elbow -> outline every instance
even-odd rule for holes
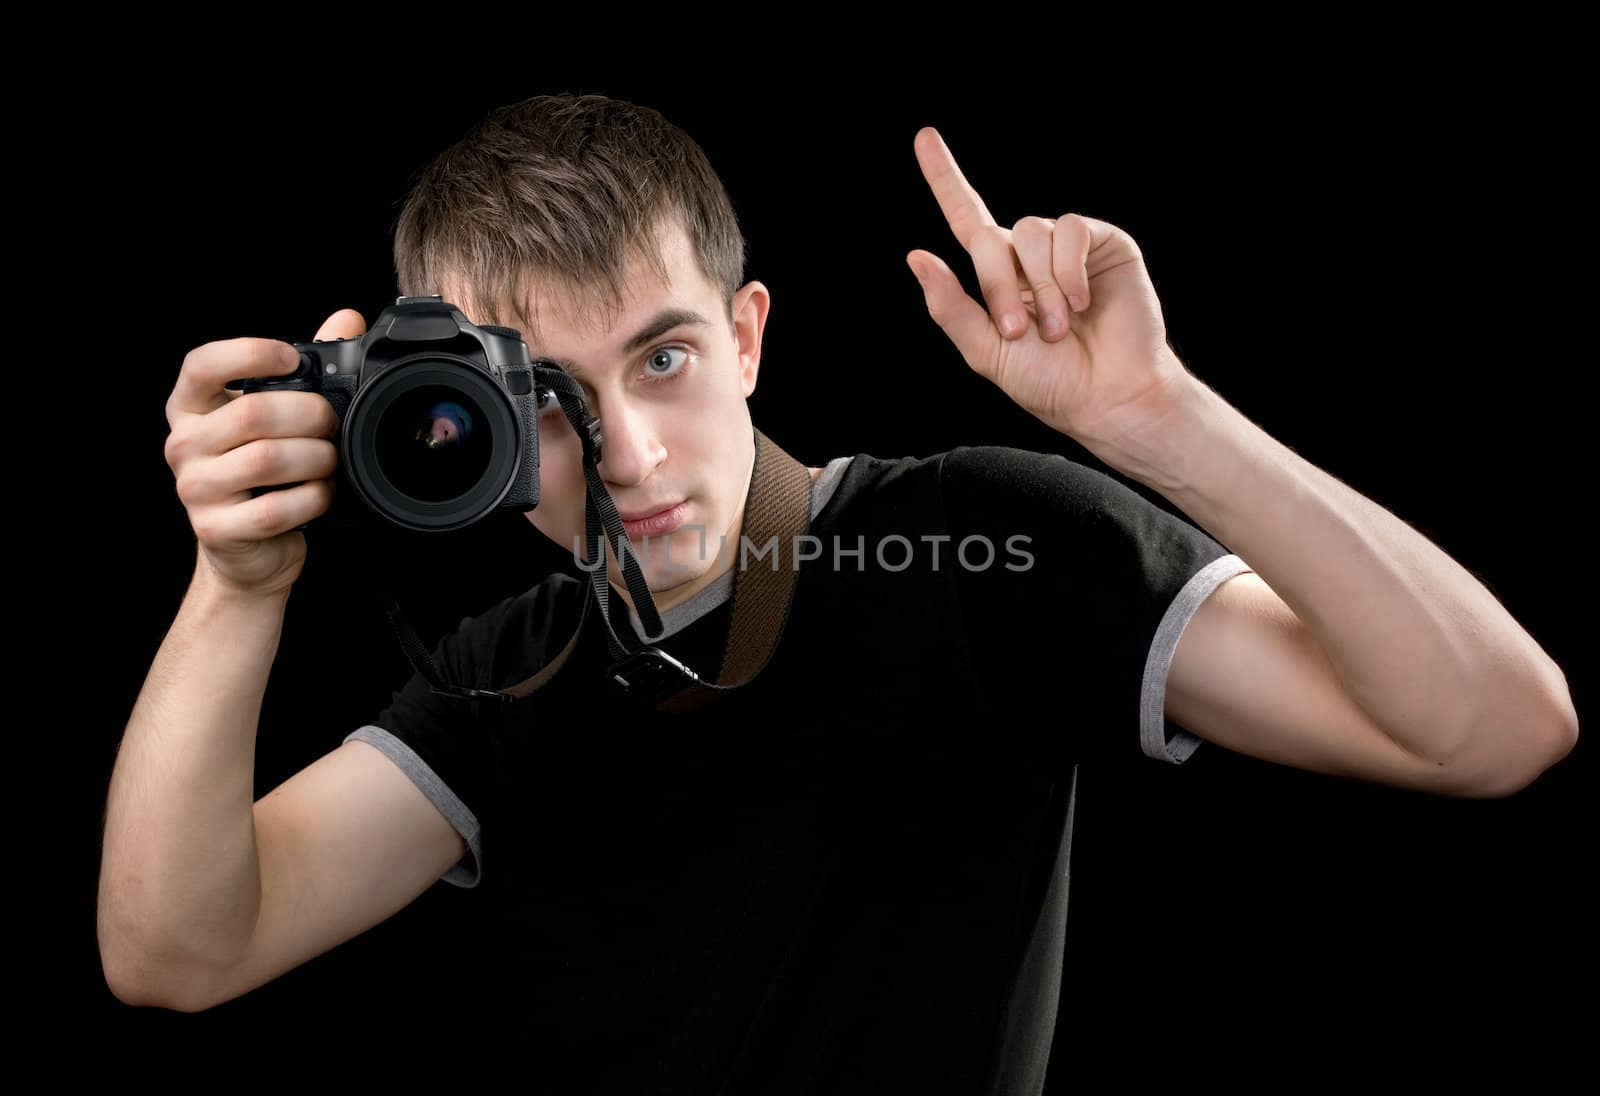
[[[1502,764],[1493,771],[1473,781],[1466,791],[1469,797],[1502,799],[1516,795],[1524,791],[1568,755],[1576,741],[1575,727],[1568,733],[1564,732],[1557,740],[1566,744],[1552,747],[1544,751],[1524,754]]]
[[[150,982],[146,975],[147,965],[141,962],[131,934],[114,912],[112,904],[106,893],[106,878],[103,871],[96,915],[96,932],[102,975],[111,994],[123,1004],[135,1007],[153,1006],[160,1003],[150,989]]]
[[[1557,693],[1554,716],[1554,730],[1552,736],[1551,757],[1546,767],[1551,767],[1567,758],[1577,745],[1579,734],[1579,719],[1565,677],[1560,674],[1560,687]]]
[[[1515,790],[1519,791],[1567,758],[1576,747],[1579,736],[1579,720],[1565,675],[1553,661],[1548,664],[1547,687],[1544,694],[1546,707],[1543,719],[1530,717],[1530,722],[1540,728],[1540,733],[1530,736],[1538,746],[1530,751],[1533,768],[1526,782]]]
[[[154,979],[150,978],[148,964],[141,962],[132,949],[126,946],[109,943],[103,929],[100,936],[100,952],[103,977],[110,992],[120,1002],[131,1007],[171,1007],[164,996],[156,990]]]
[[[186,1013],[201,1012],[217,1003],[194,992],[195,982],[184,983],[151,976],[148,966],[137,961],[109,955],[102,951],[102,970],[107,987],[113,996],[124,1005],[140,1008],[157,1008]]]
[[[102,952],[102,971],[107,986],[112,995],[123,1004],[132,1007],[146,1007],[159,1005],[160,1001],[147,991],[144,983],[119,960],[115,960],[107,956]]]
[[[1579,739],[1579,722],[1564,675],[1552,664],[1554,684],[1545,689],[1537,702],[1524,706],[1516,717],[1501,720],[1499,727],[1483,730],[1471,740],[1480,744],[1485,759],[1473,766],[1475,774],[1464,790],[1467,795],[1478,798],[1507,798],[1525,790],[1571,754]]]
[[[1536,768],[1528,784],[1566,759],[1576,747],[1579,736],[1579,720],[1563,675],[1546,734],[1543,737],[1544,749],[1536,758]]]
[[[173,966],[154,957],[151,952],[138,946],[128,934],[119,930],[102,915],[98,927],[98,944],[103,978],[110,993],[124,1005],[142,1008],[159,1008],[188,1013],[203,1011],[216,1003],[215,999],[204,997],[200,991],[207,983],[201,979],[175,975]]]

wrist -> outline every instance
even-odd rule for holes
[[[188,595],[204,610],[225,611],[236,609],[283,608],[287,601],[291,587],[279,589],[264,589],[243,587],[232,581],[217,570],[203,549],[197,548],[197,560]]]
[[[1125,475],[1172,498],[1207,479],[1210,467],[1223,456],[1229,442],[1232,410],[1215,391],[1186,371],[1108,423],[1100,434],[1078,440],[1101,461]]]

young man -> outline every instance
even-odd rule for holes
[[[550,1078],[584,1089],[1032,1091],[1042,1082],[1053,1018],[1064,842],[1076,761],[1123,754],[1180,763],[1203,741],[1315,771],[1462,797],[1513,794],[1571,749],[1577,725],[1562,673],[1479,583],[1407,526],[1260,432],[1175,360],[1138,247],[1116,227],[1074,214],[998,228],[934,131],[920,132],[914,151],[988,298],[979,305],[933,254],[909,255],[936,320],[972,368],[1108,464],[1163,493],[1197,523],[1182,522],[1106,476],[1057,456],[975,446],[923,458],[842,457],[810,470],[810,543],[779,648],[754,682],[688,715],[635,704],[606,687],[607,647],[593,612],[570,658],[545,688],[492,720],[434,693],[419,675],[339,748],[252,803],[251,745],[285,602],[305,557],[299,525],[330,505],[332,411],[313,393],[264,393],[230,400],[221,381],[289,368],[280,343],[237,339],[193,351],[168,404],[171,462],[200,547],[195,580],[128,724],[109,799],[98,925],[107,980],[122,1000],[194,1011],[240,995],[387,918],[439,879],[478,891],[505,934],[510,1047]],[[399,223],[395,252],[402,295],[440,294],[477,322],[508,324],[578,381],[604,432],[600,474],[623,519],[665,626],[659,646],[699,671],[714,670],[723,653],[756,444],[746,402],[757,382],[769,291],[743,279],[743,242],[725,192],[695,143],[651,110],[597,96],[542,97],[499,110],[425,172]],[[572,636],[588,586],[560,573],[466,621],[433,652],[452,682],[491,691],[528,678]],[[541,502],[528,519],[564,548],[582,540],[585,492],[580,441],[553,402],[540,417]],[[641,621],[613,569],[613,624],[639,642]],[[363,318],[342,311],[317,336],[359,335]],[[305,483],[253,499],[251,484]]]

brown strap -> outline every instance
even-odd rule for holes
[[[734,546],[732,608],[725,650],[712,688],[696,682],[657,703],[661,711],[680,713],[698,709],[715,698],[754,679],[766,665],[777,646],[787,619],[797,577],[799,539],[809,527],[813,484],[809,470],[759,431],[755,430],[756,452],[738,545]],[[526,698],[549,682],[570,658],[586,623],[592,598],[586,586],[577,627],[561,651],[534,675],[500,692],[517,699]],[[748,568],[744,543],[750,545]]]
[[[731,617],[723,659],[715,680],[716,690],[695,683],[658,703],[660,710],[677,713],[695,710],[721,694],[720,690],[736,688],[756,678],[778,645],[788,615],[797,576],[799,539],[809,527],[813,484],[810,471],[757,429],[755,461],[736,553]],[[745,542],[750,545],[749,562],[746,567]]]

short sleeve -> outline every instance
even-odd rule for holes
[[[486,817],[491,780],[489,767],[490,749],[473,704],[436,694],[420,672],[414,672],[403,688],[392,694],[391,703],[369,723],[348,734],[344,741],[362,741],[379,750],[404,771],[462,837],[468,848],[462,859],[440,878],[465,889],[477,886],[481,878],[482,852],[482,820]],[[491,656],[513,598],[507,600],[483,613],[463,620],[457,631],[441,638],[431,651],[434,664],[449,683],[488,689],[485,681],[492,663]]]
[[[940,485],[951,552],[951,573],[975,662],[994,709],[1043,756],[1057,763],[1098,756],[1152,758],[1177,765],[1187,759],[1202,740],[1164,719],[1166,679],[1178,641],[1194,612],[1220,583],[1251,568],[1204,531],[1107,474],[1059,455],[987,446],[954,448],[941,461]]]

